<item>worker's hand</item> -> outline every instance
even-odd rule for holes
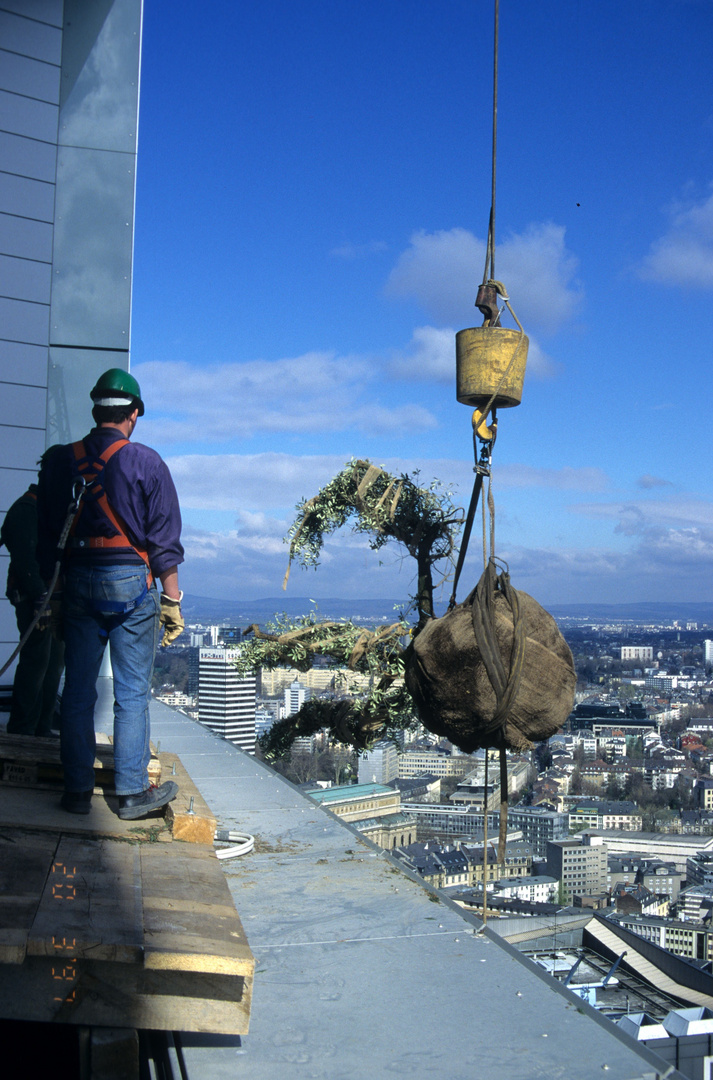
[[[184,595],[181,591],[178,599],[168,597],[166,593],[162,591],[160,599],[160,625],[164,628],[163,638],[161,643],[164,647],[172,643],[185,629],[185,624],[181,610],[181,601]]]
[[[46,591],[45,593],[35,599],[34,604],[34,616],[41,612],[40,616],[36,624],[36,629],[43,631],[49,627],[51,622],[51,613]]]

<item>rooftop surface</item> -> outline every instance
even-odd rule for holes
[[[257,962],[250,1032],[243,1040],[185,1036],[184,1051],[189,1078],[272,1080],[282,1071],[293,1080],[373,1080],[374,1076],[406,1075],[431,1080],[439,1060],[451,1080],[533,1080],[540,1078],[631,1080],[657,1077],[661,1060],[619,1033],[574,996],[558,987],[489,929],[479,935],[478,921],[405,872],[387,855],[256,760],[164,705],[152,704],[152,739],[178,754],[223,827],[255,835],[255,851],[222,865]]]

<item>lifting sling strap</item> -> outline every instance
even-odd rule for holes
[[[116,531],[115,535],[110,537],[94,536],[83,538],[81,544],[92,550],[123,549],[131,549],[142,559],[147,569],[147,580],[138,598],[126,603],[122,603],[103,600],[101,604],[101,611],[125,614],[137,607],[144,599],[153,582],[147,550],[134,544],[128,535],[126,526],[119,515],[110,505],[102,482],[103,469],[114,454],[128,444],[129,439],[118,439],[107,447],[97,458],[88,457],[83,439],[72,444],[75,470],[85,480],[86,486],[85,491],[91,491],[90,500],[95,502]],[[73,535],[87,498],[86,494],[71,529]]]

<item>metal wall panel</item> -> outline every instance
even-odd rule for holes
[[[29,484],[35,481],[37,473],[37,467],[33,461],[31,469],[8,469],[0,468],[0,518],[3,518],[5,514],[14,501],[26,490]],[[0,595],[4,588],[4,582],[0,571]],[[6,549],[2,546],[0,553],[6,553]]]
[[[52,224],[12,215],[0,213],[0,250],[2,254],[41,261],[51,261],[53,233]]]
[[[55,104],[59,103],[60,70],[59,66],[46,63],[0,49],[0,88],[43,101]]]
[[[0,255],[0,296],[11,296],[17,299],[30,301],[49,305],[51,278],[51,266],[48,262],[44,262]]]
[[[44,429],[46,416],[46,390],[42,387],[35,387],[20,385],[4,384],[0,393],[0,425],[16,425],[20,423],[24,426]]]
[[[62,32],[60,27],[47,25],[43,22],[36,22],[31,19],[0,10],[0,39],[5,49],[53,64],[59,64],[61,60]]]
[[[58,27],[62,26],[63,0],[2,0],[2,7],[6,10],[20,14],[29,19],[35,19]]]
[[[14,610],[3,594],[0,598],[0,643],[2,647],[0,655],[4,664],[18,642],[18,633]],[[7,564],[8,560],[4,557],[0,557],[0,592],[4,593],[7,573]],[[7,685],[12,685],[16,663],[2,676],[2,684]]]
[[[36,472],[36,462],[44,451],[45,447],[45,431],[28,428],[9,427],[0,425],[0,461],[7,464],[11,463],[14,469],[27,469]]]
[[[4,90],[0,90],[0,126],[5,131],[53,143],[57,138],[58,109],[56,105],[30,98]]]
[[[47,340],[48,331],[49,309],[46,305],[29,303],[24,301],[4,298],[0,297],[0,324],[2,331],[9,339],[32,344],[44,344]]]
[[[56,146],[10,133],[0,132],[0,160],[3,166],[3,171],[11,172],[19,175],[51,182],[55,181],[56,154]]]
[[[47,347],[23,343],[0,340],[0,383],[9,383],[45,387],[47,382],[48,351]],[[0,387],[0,393],[4,388]]]
[[[54,215],[54,201],[55,191],[54,184],[0,172],[0,205],[5,213],[52,223]]]

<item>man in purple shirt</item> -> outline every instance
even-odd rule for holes
[[[66,672],[61,708],[61,750],[65,787],[61,805],[67,812],[89,814],[94,781],[96,683],[107,641],[110,645],[114,687],[114,760],[120,819],[142,818],[170,802],[179,790],[172,780],[154,788],[149,785],[149,705],[154,658],[162,625],[165,646],[183,630],[177,567],[183,560],[180,513],[176,491],[168,468],[153,449],[128,441],[144,408],[138,382],[122,369],[110,369],[101,376],[91,393],[95,426],[81,442],[59,448],[41,470],[38,484],[39,564],[44,580],[50,581],[58,555],[57,548],[75,483],[85,483],[84,494],[65,551],[63,613]],[[155,581],[163,585],[160,600]]]

